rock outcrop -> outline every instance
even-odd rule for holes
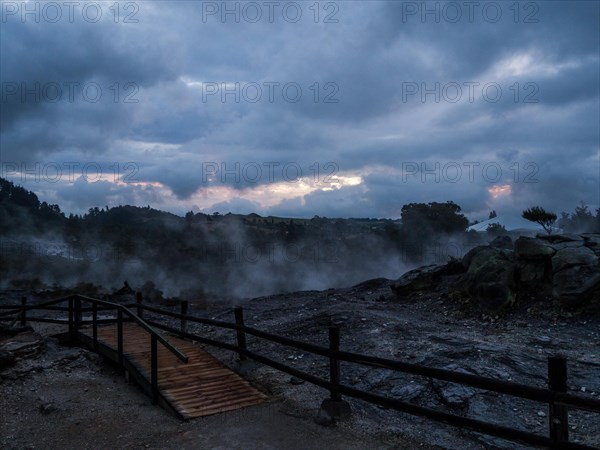
[[[552,268],[551,261],[557,250],[547,242],[537,238],[521,237],[516,240],[514,245],[515,265],[515,277],[518,285],[518,289],[525,292],[542,292],[549,293],[549,284],[551,284],[552,274]]]
[[[467,271],[456,284],[482,309],[488,311],[495,311],[513,305],[516,300],[516,296],[514,275],[513,250],[488,246],[478,246],[467,253],[461,262]]]
[[[459,273],[465,271],[460,261],[453,260],[445,265],[440,265],[436,264],[424,266],[407,272],[397,280],[391,284],[391,288],[394,293],[399,296],[406,296],[423,291],[429,291],[433,285],[439,281],[442,277]]]
[[[522,294],[534,295],[539,298],[552,298],[562,307],[575,307],[600,299],[600,234],[563,234],[533,237],[520,237],[513,243],[508,236],[499,236],[489,244],[476,247],[466,253],[460,262],[454,261],[445,266],[427,266],[407,272],[392,285],[392,290],[398,295],[403,296],[429,289],[444,276],[462,273],[454,283],[455,291],[468,298],[481,309],[490,312],[497,311],[514,305]]]
[[[539,235],[535,238],[521,237],[516,240],[514,246],[514,277],[517,293],[533,292],[539,295],[549,295],[562,306],[575,307],[592,300],[600,290],[600,235],[596,234],[563,234],[545,236]]]
[[[42,337],[38,334],[34,332],[32,328],[28,326],[11,328],[0,325],[0,371],[1,371],[15,364],[21,358],[27,358],[40,354],[44,349],[44,342]]]

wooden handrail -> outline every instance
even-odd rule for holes
[[[358,364],[444,380],[509,395],[546,403],[557,402],[567,405],[600,412],[600,400],[563,393],[558,393],[549,389],[536,387],[518,383],[432,367],[344,351],[334,351],[328,348],[317,345],[291,339],[245,326],[241,326],[234,323],[195,317],[188,314],[185,319],[189,321],[242,332],[277,343],[295,348],[325,357]],[[153,307],[142,305],[145,310],[181,319],[185,317],[180,314]]]
[[[0,312],[0,316],[11,315],[19,313],[23,310],[40,309],[45,306],[49,306],[67,301],[71,296],[65,297],[31,305],[28,305],[24,307],[20,305],[10,305],[16,309],[13,310]],[[4,305],[3,308],[7,308],[9,305]]]
[[[111,306],[120,311],[124,312],[140,326],[152,335],[156,335],[158,341],[176,356],[180,360],[186,364],[188,361],[188,357],[174,346],[166,339],[161,335],[143,319],[139,317],[132,311],[128,308],[122,305],[104,300],[95,299],[90,297],[79,295],[75,295],[74,297],[90,302],[102,305]]]
[[[29,305],[23,307],[19,305],[14,305],[15,309],[13,310],[0,312],[0,316],[20,314],[24,311],[39,309],[44,309],[45,307],[65,302],[69,302],[78,299],[98,305],[104,305],[109,309],[113,309],[126,313],[130,319],[134,321],[149,333],[157,335],[157,340],[177,357],[181,362],[187,363],[188,359],[186,355],[170,343],[169,341],[159,334],[145,321],[139,317],[128,308],[120,304],[77,294],[59,298],[40,303]],[[70,322],[76,320],[72,316],[72,312],[69,307],[63,310],[69,312]],[[82,307],[79,311],[83,311]]]
[[[367,392],[346,386],[342,384],[334,384],[329,381],[307,373],[246,349],[242,350],[235,345],[207,338],[188,332],[182,332],[175,328],[152,321],[149,322],[154,326],[192,340],[237,352],[241,351],[249,358],[306,381],[319,387],[368,402],[411,414],[425,417],[448,424],[472,429],[486,434],[536,445],[546,445],[553,448],[580,450],[598,450],[594,447],[574,443],[562,442],[557,447],[550,438],[536,434],[452,414]]]

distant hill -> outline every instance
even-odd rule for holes
[[[184,217],[152,208],[127,205],[101,208],[93,206],[83,215],[64,215],[59,206],[41,202],[36,194],[0,177],[0,285],[39,288],[52,285],[77,286],[86,283],[119,288],[126,279],[134,288],[150,290],[153,297],[182,295],[199,296],[209,293],[224,295],[251,295],[348,284],[380,274],[382,265],[390,265],[386,253],[396,245],[393,241],[399,222],[386,219],[329,219],[316,216],[310,219],[263,217],[258,214],[210,214],[188,212]]]
[[[23,233],[34,232],[40,232],[52,229],[56,230],[65,224],[65,217],[58,205],[54,205],[39,201],[38,197],[34,193],[14,184],[6,179],[0,178],[0,230],[3,234],[15,232]]]
[[[74,222],[78,221],[80,225],[94,229],[109,227],[113,229],[130,229],[141,226],[148,227],[168,225],[178,227],[203,223],[239,223],[256,227],[272,228],[273,225],[279,226],[289,224],[321,228],[327,224],[333,225],[343,223],[347,225],[352,224],[355,230],[360,231],[362,226],[375,227],[382,227],[386,224],[400,222],[389,219],[362,218],[342,219],[330,219],[316,216],[311,219],[269,216],[265,217],[255,213],[245,215],[232,213],[222,214],[187,213],[185,217],[152,208],[126,205],[109,208],[90,207],[86,214],[65,216],[58,205],[40,201],[36,194],[3,178],[0,178],[0,231],[6,234],[16,233],[20,234],[66,230],[74,229]]]

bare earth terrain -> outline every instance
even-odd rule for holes
[[[232,352],[206,348],[224,362],[245,374],[257,387],[270,395],[271,401],[258,406],[185,422],[150,404],[149,399],[100,357],[83,349],[60,346],[55,339],[45,337],[64,329],[34,323],[35,333],[20,334],[22,359],[0,373],[0,393],[2,400],[0,447],[10,449],[35,448],[125,448],[298,449],[337,448],[342,449],[411,448],[522,448],[515,444],[399,413],[348,398],[354,412],[350,419],[327,425],[316,424],[317,409],[328,392],[267,367],[248,362],[240,366]],[[386,280],[344,289],[292,293],[249,300],[243,303],[247,326],[326,346],[328,325],[340,325],[342,349],[545,387],[546,380],[546,356],[563,353],[569,360],[569,391],[600,398],[600,317],[575,315],[545,307],[522,308],[498,319],[482,318],[446,297],[443,282],[431,293],[400,299],[392,295]],[[347,385],[428,406],[545,434],[547,429],[547,411],[545,405],[510,398],[454,384],[342,363],[342,380]],[[328,360],[248,337],[248,348],[324,378],[328,373]],[[571,439],[600,447],[600,420],[593,413],[575,412],[570,414]],[[191,305],[190,313],[232,321],[230,305]],[[192,331],[214,338],[234,341],[233,332],[189,324]],[[10,300],[11,293],[5,293],[3,301]]]

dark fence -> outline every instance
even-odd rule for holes
[[[87,324],[92,325],[92,340],[94,350],[98,351],[98,324],[117,323],[117,346],[118,362],[120,366],[124,367],[124,343],[123,322],[134,322],[150,334],[151,360],[150,380],[153,403],[157,403],[159,395],[158,382],[158,354],[157,347],[158,341],[184,363],[188,362],[187,356],[179,350],[147,323],[124,305],[79,295],[75,295],[28,306],[26,297],[22,297],[20,307],[16,305],[1,305],[0,309],[9,309],[0,313],[0,321],[10,321],[14,323],[19,319],[21,327],[25,325],[28,320],[32,322],[41,322],[68,325],[71,341],[78,341],[78,329],[82,326]],[[43,310],[68,312],[68,320],[44,317],[27,317],[27,310]],[[116,318],[98,319],[98,311],[116,311]],[[92,320],[82,320],[82,312],[92,312]],[[92,304],[88,309],[81,306],[84,302]],[[65,302],[69,303],[67,307],[54,306]],[[12,319],[6,317],[15,314],[16,318]]]
[[[241,360],[249,358],[328,390],[330,401],[341,402],[343,395],[411,414],[505,439],[533,445],[559,449],[595,449],[590,446],[569,441],[568,409],[581,409],[600,414],[600,400],[567,393],[567,359],[560,356],[549,357],[547,370],[548,388],[542,388],[501,380],[339,350],[340,344],[339,327],[329,327],[329,346],[325,347],[292,339],[266,332],[244,325],[243,309],[234,308],[234,323],[198,317],[188,314],[188,302],[181,302],[180,313],[143,304],[142,295],[136,294],[136,304],[126,306],[78,295],[34,305],[27,305],[26,298],[22,299],[21,305],[0,306],[8,311],[0,312],[0,321],[20,320],[23,326],[27,320],[66,324],[76,340],[78,327],[87,323],[92,324],[95,347],[97,343],[97,325],[101,323],[118,323],[118,352],[122,359],[122,324],[125,319],[123,313],[151,334],[153,400],[159,395],[156,376],[157,358],[156,347],[158,340],[183,361],[187,362],[187,358],[158,333],[155,328],[208,345],[236,352]],[[442,380],[507,395],[548,404],[549,437],[500,425],[449,413],[360,390],[341,384],[340,361]],[[248,349],[246,334],[275,343],[325,357],[329,359],[330,374],[329,379],[324,379],[276,361]],[[188,322],[197,323],[235,331],[237,344],[232,344],[205,337],[188,331]],[[31,309],[69,312],[69,320],[65,320],[26,316]],[[181,325],[177,328],[154,320],[144,319],[144,310],[162,317],[179,319]],[[99,320],[96,313],[101,310],[117,310],[117,318]],[[91,310],[93,314],[92,320],[81,321],[81,312]],[[91,308],[81,308],[81,301],[93,304]],[[53,305],[68,301],[69,307],[57,307]],[[128,307],[136,307],[136,315]]]

